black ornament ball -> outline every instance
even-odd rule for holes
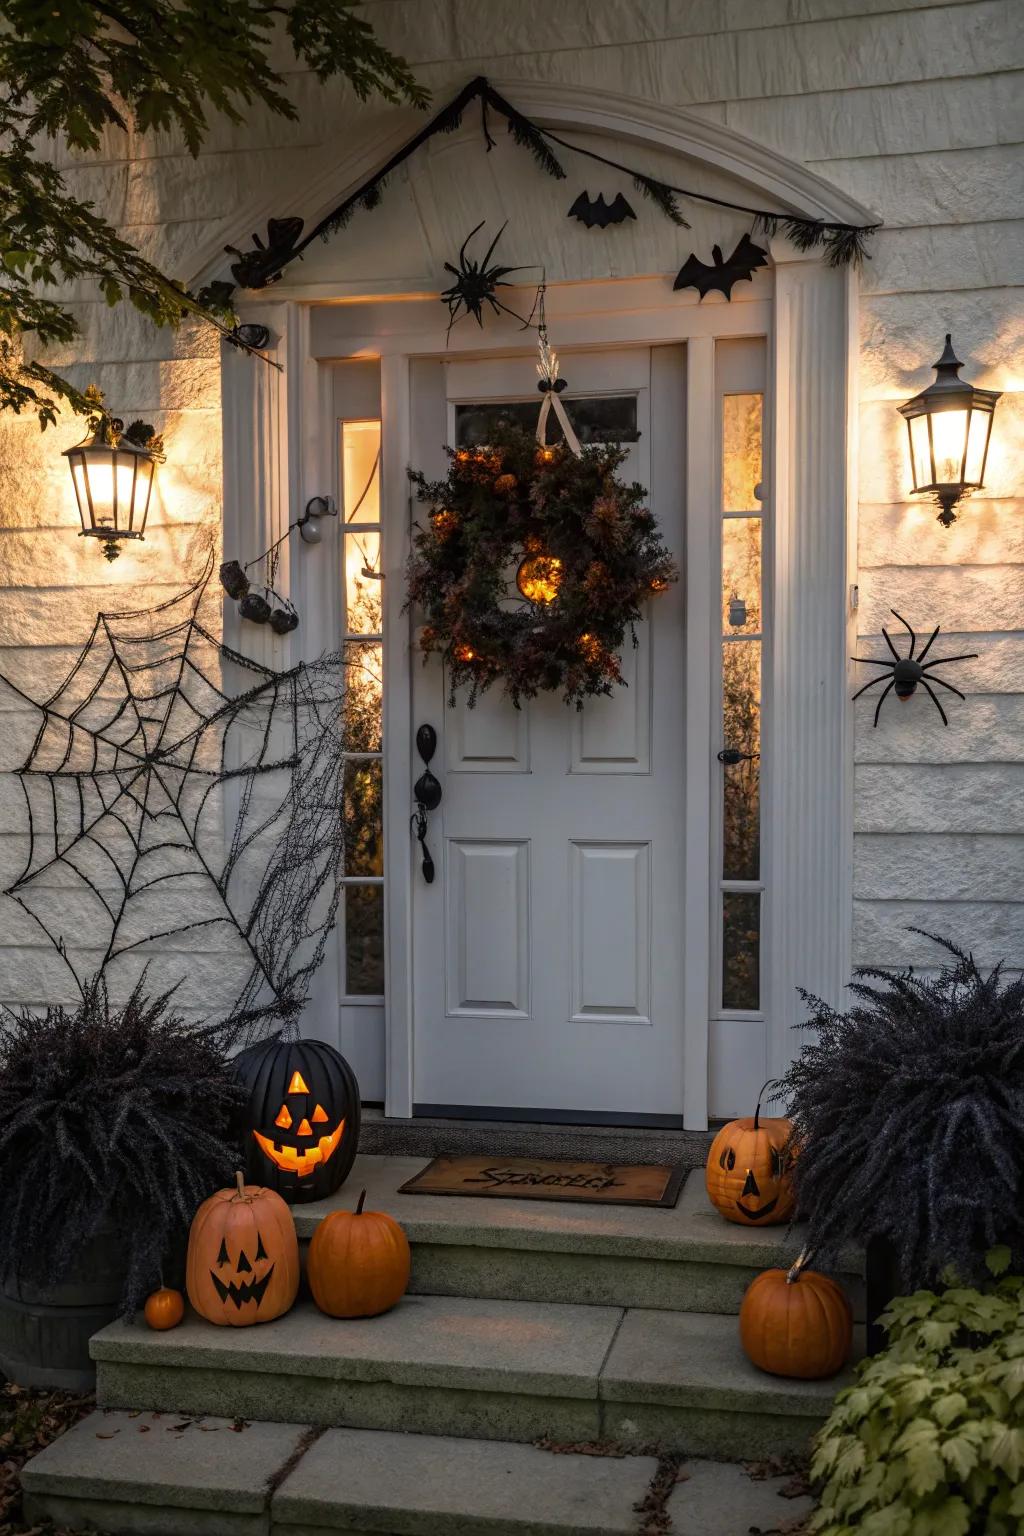
[[[271,627],[277,634],[282,635],[289,633],[298,627],[299,619],[297,612],[293,609],[277,608],[271,613],[270,622]]]
[[[244,571],[239,562],[234,560],[222,563],[219,570],[219,578],[222,586],[228,596],[236,600],[245,596],[249,590],[249,583]]]
[[[248,1181],[274,1190],[292,1205],[323,1199],[339,1188],[351,1170],[358,1146],[360,1123],[360,1095],[355,1075],[343,1056],[328,1044],[313,1040],[284,1041],[277,1035],[240,1052],[234,1059],[234,1067],[247,1093],[244,1124]]]
[[[239,611],[242,617],[258,624],[266,624],[271,617],[271,608],[269,603],[257,593],[250,591],[239,601]]]

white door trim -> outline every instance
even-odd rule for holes
[[[777,765],[765,811],[774,852],[766,936],[768,1071],[779,1072],[797,1048],[791,1027],[802,1016],[795,989],[802,984],[837,1004],[849,976],[852,917],[852,755],[846,683],[851,619],[848,596],[854,576],[856,276],[777,240],[773,244],[774,274],[759,273],[749,297],[732,304],[681,302],[657,279],[551,286],[547,311],[561,345],[607,346],[685,340],[689,347],[688,441],[708,432],[715,337],[767,334],[770,353],[770,454],[774,483],[774,624],[770,658]],[[357,355],[381,357],[384,409],[383,483],[387,516],[382,558],[391,593],[401,590],[406,544],[410,357],[445,351],[435,300],[396,304],[368,294],[365,305],[305,306],[276,294],[242,306],[245,319],[260,320],[272,329],[271,355],[288,366],[287,380],[225,348],[223,402],[225,537],[237,548],[261,547],[283,529],[309,496],[330,488],[322,360]],[[388,618],[390,780],[385,791],[388,900],[387,1110],[398,1117],[411,1114],[411,885],[414,866],[407,825],[412,776],[409,620],[393,600]],[[693,1129],[707,1124],[708,886],[706,849],[712,740],[707,658],[703,645],[688,662],[687,857],[685,1060],[685,1117]],[[708,543],[714,501],[708,468],[691,455],[688,476],[688,634],[709,617],[710,596],[695,554]],[[295,554],[294,591],[321,592],[338,567],[330,538],[314,551]],[[508,332],[453,331],[451,354],[525,350],[511,321]],[[314,999],[312,1029],[331,1038],[327,997]],[[295,632],[304,648],[313,632]]]

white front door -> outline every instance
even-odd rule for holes
[[[414,1101],[416,1111],[681,1124],[683,1039],[684,640],[682,587],[660,594],[622,660],[628,686],[577,711],[550,694],[516,709],[493,688],[470,710],[463,699],[448,708],[440,662],[413,663],[412,729],[432,724],[439,742],[432,766],[443,787],[443,801],[429,819],[427,838],[438,874],[428,885],[416,863],[413,917]],[[633,435],[622,476],[645,484],[668,545],[682,561],[685,408],[682,346],[562,354],[561,370],[570,385],[563,400],[582,437]],[[442,443],[456,444],[486,430],[487,406],[517,400],[531,420],[539,405],[533,356],[470,362],[419,361],[412,365],[412,462],[432,476],[445,474]]]

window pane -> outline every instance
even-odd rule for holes
[[[571,423],[581,443],[606,442],[633,442],[639,439],[637,420],[637,398],[634,394],[586,399],[562,399]],[[536,427],[539,407],[538,397],[522,402],[487,402],[456,405],[456,447],[475,446],[488,442],[496,424],[506,422],[532,430]],[[546,439],[553,443],[562,441],[564,436],[554,414],[549,414]]]
[[[381,426],[380,421],[343,422],[341,447],[343,502],[344,523],[374,523],[380,521],[380,450]]]
[[[343,714],[344,747],[347,752],[379,752],[382,746],[382,649],[379,642],[350,641],[345,643],[345,690]]]
[[[383,875],[382,824],[382,762],[378,760],[351,760],[346,762],[344,775],[345,873],[350,876]]]
[[[723,896],[723,957],[722,1002],[726,1009],[758,1010],[760,1006],[759,965],[760,931],[760,893],[725,892]]]
[[[346,533],[345,540],[345,569],[346,631],[357,634],[380,633],[382,628],[382,581],[379,575],[380,565],[380,535],[376,532]]]
[[[761,559],[762,527],[761,518],[727,518],[722,523],[722,611],[723,634],[759,633],[761,627]]]
[[[381,995],[384,991],[383,892],[381,886],[346,886],[345,894],[345,990],[348,995]]]
[[[723,511],[754,511],[760,508],[760,500],[755,492],[760,486],[762,475],[762,396],[758,394],[726,395],[723,401]]]
[[[760,668],[761,646],[759,640],[723,643],[723,745],[749,755],[751,759],[723,767],[723,879],[759,879],[760,782],[758,754],[760,750]]]

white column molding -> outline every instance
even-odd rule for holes
[[[287,469],[288,447],[287,397],[282,370],[223,342],[221,346],[221,408],[223,468],[223,558],[246,562],[276,539],[288,523]],[[241,647],[242,625],[234,602],[224,597],[224,635],[226,642],[267,665],[281,665],[281,654],[272,631],[249,624],[245,625],[245,644]],[[272,333],[266,356],[283,368],[286,358],[285,305],[246,305],[244,320],[267,325]]]
[[[411,1118],[413,1106],[413,1069],[412,996],[413,960],[412,884],[414,864],[409,819],[412,808],[413,754],[410,623],[401,598],[410,543],[410,490],[407,475],[410,459],[410,362],[406,357],[387,357],[381,363],[382,446],[381,450],[382,568],[390,600],[386,605],[384,641],[384,739],[387,746],[387,769],[384,780],[386,1011],[386,1115]]]
[[[708,658],[709,637],[719,626],[717,595],[709,586],[708,573],[713,567],[713,550],[719,527],[714,487],[716,456],[706,450],[715,435],[714,338],[702,335],[687,342],[686,423],[686,623],[687,629],[685,755],[686,810],[684,911],[684,1066],[683,1103],[685,1128],[697,1130],[707,1127],[710,994],[709,954],[711,949],[710,866],[711,742],[714,738],[711,714],[711,680]]]
[[[266,355],[278,368],[226,344],[222,344],[223,558],[247,562],[282,536],[302,506],[306,483],[315,482],[317,490],[328,488],[332,482],[322,479],[319,455],[317,402],[318,365],[309,358],[308,312],[291,303],[246,304],[239,318],[268,326],[271,334]],[[224,596],[224,634],[226,642],[257,661],[280,671],[331,648],[318,595],[337,576],[337,536],[328,519],[323,543],[307,551],[295,533],[281,545],[276,589],[293,600],[300,612],[300,628],[280,637],[267,625],[260,627],[240,619],[235,602]],[[313,982],[301,1025],[303,1035],[339,1044],[337,937],[331,935],[323,962]],[[259,566],[249,573],[255,584],[264,580]],[[243,686],[252,679],[242,676],[232,685]]]
[[[769,483],[774,483],[773,614],[770,671],[772,690],[766,736],[765,830],[772,888],[767,906],[768,1070],[773,1076],[784,1070],[800,1046],[792,1027],[807,1015],[795,989],[801,986],[837,1004],[849,975],[851,946],[852,750],[847,689],[852,487],[850,477],[855,378],[850,361],[855,343],[856,281],[851,271],[832,269],[818,257],[798,252],[787,241],[774,241],[776,320],[773,336]]]

